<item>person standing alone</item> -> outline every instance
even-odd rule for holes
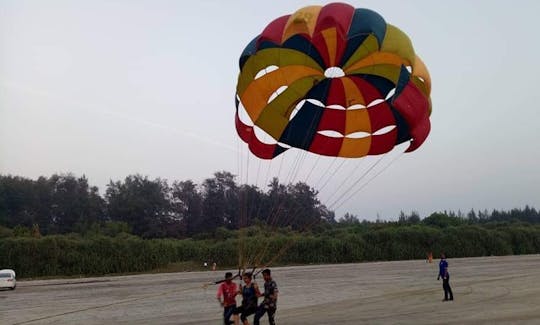
[[[453,294],[449,283],[450,277],[448,270],[448,262],[446,261],[446,257],[444,253],[441,254],[441,259],[439,263],[439,273],[437,279],[438,281],[442,277],[443,281],[444,299],[443,301],[452,301],[453,299]]]

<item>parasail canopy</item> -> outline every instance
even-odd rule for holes
[[[327,156],[355,158],[386,153],[399,144],[410,141],[407,152],[415,151],[426,139],[430,131],[431,102],[430,97],[430,77],[427,68],[414,51],[411,41],[406,34],[396,27],[387,23],[377,12],[340,3],[334,3],[323,6],[309,6],[275,20],[247,45],[239,58],[240,70],[236,92],[236,127],[239,137],[244,141],[255,156],[265,159],[272,159],[292,147]]]

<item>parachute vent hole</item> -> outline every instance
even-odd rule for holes
[[[341,138],[345,137],[341,133],[334,130],[321,130],[316,133],[318,133],[325,136],[333,138]]]
[[[339,67],[331,67],[327,69],[326,69],[324,73],[325,77],[330,78],[337,78],[344,77],[345,75],[344,71]]]
[[[314,105],[319,107],[323,107],[324,108],[325,106],[326,105],[319,100],[315,99],[307,99],[308,102]]]
[[[276,144],[277,142],[275,139],[264,130],[258,126],[256,125],[252,128],[254,129],[254,133],[258,140],[263,143],[271,145]]]
[[[291,113],[289,117],[289,120],[292,120],[295,116],[302,108],[306,101],[307,100],[303,99],[297,104]]]
[[[394,96],[396,89],[394,88],[391,90],[390,90],[386,96],[385,100],[389,100],[390,99]]]
[[[347,109],[343,106],[338,104],[335,104],[331,105],[325,106],[330,109],[341,110],[345,110]]]
[[[254,79],[256,79],[260,78],[265,75],[271,72],[279,69],[279,67],[275,65],[271,65],[271,66],[266,67],[262,69],[255,75]]]
[[[365,138],[371,136],[371,134],[367,132],[357,131],[359,132],[354,132],[346,135],[347,138],[356,139]]]
[[[253,126],[254,124],[252,120],[244,106],[240,100],[239,99],[238,112],[238,116],[241,122],[242,120],[243,124],[250,126]]]
[[[376,99],[374,100],[366,106],[368,107],[372,107],[377,105],[383,102],[385,102],[385,100],[383,99]]]
[[[288,88],[288,86],[284,86],[286,85],[279,87],[269,98],[267,102],[268,103],[272,102],[275,98],[276,98]]]
[[[395,125],[391,125],[382,128],[373,133],[373,135],[382,135],[390,132],[396,128],[396,126]]]
[[[365,105],[359,104],[355,104],[350,106],[346,109],[348,110],[352,110],[365,109],[366,107]]]

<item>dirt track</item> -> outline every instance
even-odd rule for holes
[[[277,320],[278,324],[385,324],[389,323],[412,324],[436,324],[523,323],[540,324],[540,255],[527,256],[448,259],[455,302],[442,302],[442,283],[437,280],[437,260],[432,265],[421,261],[409,261],[277,268],[273,270],[280,292]],[[16,291],[0,291],[0,324],[220,324],[221,311],[214,297],[215,285],[204,289],[201,285],[222,276],[223,271],[89,278],[73,280],[19,281]],[[262,323],[268,324],[265,317]]]

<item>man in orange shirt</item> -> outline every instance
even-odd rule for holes
[[[225,325],[231,325],[236,323],[230,320],[231,317],[236,308],[236,298],[235,298],[238,293],[238,289],[236,283],[233,282],[233,276],[231,272],[227,272],[225,275],[225,281],[220,284],[217,291],[216,297],[221,305],[224,309],[223,316]]]

